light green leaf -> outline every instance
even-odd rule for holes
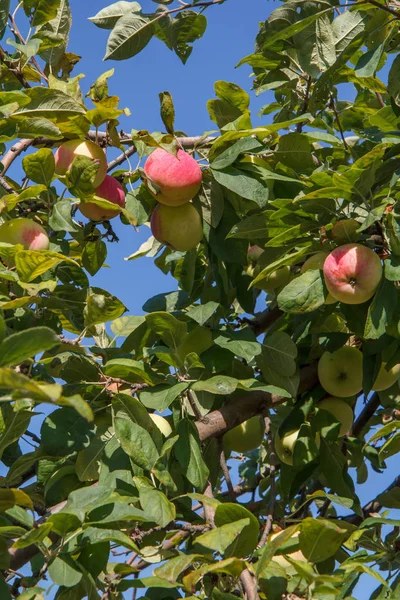
[[[82,578],[83,575],[78,566],[72,558],[66,555],[60,555],[62,556],[57,556],[49,566],[48,571],[51,578],[57,585],[61,585],[70,588],[76,586]]]
[[[143,510],[149,521],[153,521],[162,527],[166,527],[169,523],[175,519],[176,515],[175,507],[161,491],[151,488],[141,487],[139,490],[140,503]]]
[[[30,358],[39,353],[50,349],[60,344],[60,340],[53,330],[47,327],[34,327],[14,334],[5,339],[0,345],[0,367],[11,366],[17,365],[25,360]]]
[[[137,2],[130,2],[122,0],[114,3],[100,10],[94,17],[88,19],[98,27],[105,29],[112,29],[120,18],[129,13],[140,12],[141,8],[140,4]]]
[[[39,251],[31,250],[21,250],[16,253],[15,260],[17,271],[20,277],[23,281],[30,282],[51,269],[61,262],[67,262],[72,264],[78,266],[74,260],[62,254],[56,252],[44,250]]]
[[[196,538],[195,542],[200,545],[208,549],[219,552],[220,554],[224,555],[225,551],[243,531],[250,523],[250,518],[244,518],[237,521],[225,524],[224,524],[204,533]]]
[[[312,270],[306,272],[299,277],[291,281],[278,295],[278,307],[285,312],[299,314],[311,312],[323,305],[325,301],[324,286],[320,271],[316,270]]]
[[[126,418],[122,418],[117,416],[114,421],[116,435],[124,450],[131,458],[135,464],[144,469],[150,471],[157,461],[159,456],[156,446],[150,434],[136,423],[133,422]]]
[[[134,56],[140,52],[148,44],[152,37],[154,32],[154,26],[152,20],[135,13],[128,13],[120,18],[113,29],[108,40],[106,54],[103,60],[123,60]]]

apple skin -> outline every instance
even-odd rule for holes
[[[196,160],[189,154],[182,150],[178,150],[177,157],[161,148],[157,148],[149,157],[145,163],[144,172],[147,177],[160,191],[155,195],[148,185],[149,190],[160,203],[170,206],[179,206],[186,203],[194,197],[200,189],[202,178],[202,172]]]
[[[0,242],[12,244],[22,244],[25,250],[47,250],[49,247],[49,239],[45,230],[41,225],[27,218],[17,218],[6,222],[0,226]]]
[[[64,176],[70,167],[73,161],[76,156],[83,156],[98,162],[98,170],[94,182],[94,187],[100,186],[106,176],[107,170],[107,162],[105,154],[99,146],[93,142],[73,139],[63,143],[57,150],[54,155],[55,163],[55,172],[57,175]]]
[[[283,266],[275,271],[270,275],[263,280],[261,280],[254,285],[255,288],[260,289],[266,292],[271,294],[277,289],[283,287],[288,284],[291,279],[291,274],[289,266]],[[258,275],[257,266],[254,271],[254,276]]]
[[[327,393],[335,397],[346,398],[353,396],[359,393],[362,388],[363,362],[362,353],[357,348],[349,346],[345,346],[331,353],[326,351],[320,359],[318,365],[318,375],[320,383]]]
[[[190,202],[183,205],[176,207],[167,206],[162,204],[157,205],[152,214],[151,221],[151,228],[153,235],[159,242],[164,244],[175,250],[182,251],[187,251],[196,247],[203,237],[203,231],[201,217],[195,207]]]
[[[274,555],[272,560],[278,564],[285,569],[292,566],[290,562],[282,555]],[[307,562],[307,560],[301,551],[302,550],[298,550],[294,552],[287,555],[294,560],[303,562]],[[280,531],[275,533],[270,534],[269,541],[271,542],[282,532]],[[297,531],[290,537],[295,538],[299,537],[300,533],[301,532]]]
[[[261,444],[264,438],[265,428],[263,419],[259,416],[254,416],[226,433],[223,438],[224,448],[226,453],[233,451],[240,453],[248,452],[257,449]]]
[[[249,248],[247,252],[247,256],[249,263],[256,263],[257,261],[263,253],[265,249],[263,249],[257,245],[254,245]]]
[[[336,222],[331,231],[331,236],[334,241],[339,244],[344,244],[356,241],[359,237],[356,232],[360,225],[355,219],[344,219]]]
[[[122,208],[125,208],[125,194],[122,186],[113,176],[106,175],[102,183],[95,190],[95,195],[108,201]],[[100,221],[109,220],[117,216],[121,212],[118,210],[114,210],[106,209],[94,203],[88,202],[81,202],[79,205],[79,210],[85,217],[94,221]]]
[[[295,431],[280,438],[277,433],[274,440],[275,444],[275,449],[276,453],[281,461],[286,464],[292,466],[294,461],[293,452],[294,446],[299,434],[299,430]]]
[[[387,371],[385,367],[386,363],[382,363],[376,379],[374,384],[372,388],[373,391],[383,391],[389,388],[399,379],[400,375],[400,364],[395,365],[391,369]]]
[[[329,253],[322,252],[318,252],[307,259],[304,263],[301,268],[301,273],[304,273],[310,270],[323,270],[324,263]],[[332,304],[338,302],[329,292],[325,300],[325,304]]]
[[[360,304],[365,302],[373,296],[378,286],[382,276],[382,266],[381,261],[377,254],[367,247],[359,244],[345,244],[332,251],[325,260],[323,269],[326,286],[331,295],[338,300],[346,304]]]
[[[339,437],[346,435],[350,430],[353,424],[354,415],[351,406],[344,401],[339,398],[331,396],[324,399],[318,404],[318,408],[325,410],[331,413],[341,424],[339,433]]]
[[[157,414],[151,413],[149,415],[153,422],[164,436],[167,437],[172,434],[172,428],[170,424],[167,419]]]

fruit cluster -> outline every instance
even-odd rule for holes
[[[200,189],[202,178],[201,170],[195,159],[183,150],[178,150],[176,156],[158,147],[147,160],[144,168],[146,185],[159,203],[154,210],[151,219],[151,227],[154,237],[160,242],[178,251],[186,251],[196,247],[203,237],[202,221],[199,213],[190,201]]]

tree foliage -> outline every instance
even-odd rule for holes
[[[49,250],[24,249],[22,245],[0,242],[0,457],[5,474],[0,479],[0,595],[2,599],[42,600],[54,582],[57,600],[120,599],[138,589],[151,600],[197,596],[214,600],[350,599],[361,576],[375,579],[371,600],[396,599],[399,594],[398,522],[390,510],[400,508],[399,481],[379,490],[365,507],[359,502],[359,487],[374,473],[383,473],[399,446],[398,382],[383,391],[371,392],[382,364],[389,369],[400,364],[400,207],[399,194],[400,110],[399,13],[397,3],[375,0],[353,2],[290,0],[277,4],[257,34],[254,51],[239,62],[252,68],[254,94],[273,91],[274,100],[262,108],[263,125],[253,127],[248,93],[233,82],[217,81],[207,108],[216,132],[192,138],[174,128],[175,111],[170,93],[160,92],[161,113],[166,133],[134,130],[128,135],[117,132],[129,115],[112,88],[113,68],[97,78],[84,98],[80,84],[79,57],[67,47],[72,13],[67,0],[0,0],[0,146],[0,222],[22,217],[42,224],[50,238]],[[148,223],[157,201],[143,182],[143,161],[157,147],[173,153],[183,147],[199,160],[203,173],[202,187],[192,202],[202,216],[204,239],[195,249],[179,253],[150,237],[128,260],[150,257],[161,271],[175,277],[177,290],[147,299],[143,316],[133,316],[117,297],[89,281],[106,263],[108,245],[118,241],[110,222],[82,221],[76,209],[87,200],[109,210],[110,203],[94,194],[95,164],[78,156],[64,177],[55,175],[54,150],[68,139],[86,139],[120,152],[107,168],[127,189],[126,206],[119,217],[127,230]],[[105,60],[130,60],[157,37],[186,64],[196,40],[207,32],[205,10],[226,0],[185,3],[163,0],[152,14],[145,14],[138,2],[118,1],[92,17],[90,26],[109,30]],[[384,274],[372,299],[357,305],[329,301],[322,270],[301,268],[317,252],[328,253],[347,241],[366,245],[381,258]],[[362,395],[346,400],[357,416],[347,436],[339,437],[338,418],[317,406],[326,393],[318,381],[317,364],[324,351],[334,352],[346,345],[362,351]],[[263,418],[264,440],[255,450],[234,453],[223,441],[223,434],[254,417]],[[276,440],[297,432],[291,460],[275,453]],[[167,415],[172,433],[163,434],[150,415]],[[126,171],[125,160],[135,153],[142,159],[140,169]],[[352,100],[340,99],[341,83],[351,87]],[[28,437],[35,448],[26,454],[19,443]],[[28,20],[31,28],[25,39],[17,26]],[[38,431],[42,403],[51,408]],[[334,233],[337,222],[345,222],[344,238]],[[260,251],[253,261],[247,250],[255,245]]]

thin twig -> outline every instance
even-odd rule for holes
[[[267,518],[261,539],[258,545],[258,549],[265,545],[272,528],[276,501],[276,493],[275,470],[276,459],[274,442],[271,430],[271,420],[268,414],[264,417],[265,425],[265,430],[268,441],[268,445],[270,468],[270,501],[269,501]]]
[[[381,107],[384,108],[387,106],[383,100],[382,95],[378,92],[375,93],[375,94]]]
[[[344,147],[347,149],[349,148],[345,138],[343,130],[341,125],[339,116],[336,108],[336,104],[334,99],[331,95],[330,106],[334,113],[337,126],[339,130],[343,143]]]
[[[305,93],[303,105],[299,114],[300,115],[304,114],[307,112],[309,101],[309,97],[311,88],[311,84],[312,80],[311,76],[308,76],[307,79]],[[301,133],[303,129],[304,123],[305,122],[299,122],[296,129],[297,133]]]
[[[196,401],[191,390],[187,390],[186,395],[191,408],[196,420],[201,421],[203,421],[203,416],[200,411]]]
[[[9,13],[9,19],[11,23],[12,27],[11,30],[14,34],[20,41],[24,46],[26,43],[26,41],[19,31],[18,27],[14,18],[15,12],[13,14]],[[38,63],[35,57],[31,57],[31,60],[41,77],[48,83],[48,79],[47,77]]]
[[[4,167],[1,173],[4,176],[10,167],[13,162],[18,156],[29,148],[33,143],[34,139],[21,139],[10,148],[4,156],[0,162]]]
[[[362,410],[357,418],[354,422],[350,432],[350,437],[358,437],[371,418],[372,418],[379,406],[380,402],[379,395],[376,393],[374,393]]]
[[[219,437],[218,444],[219,446],[220,464],[227,486],[229,495],[231,500],[235,501],[236,498],[229,471],[226,460],[223,444],[223,439]]]

